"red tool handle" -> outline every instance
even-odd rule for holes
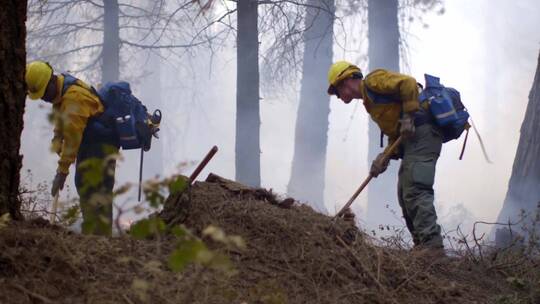
[[[212,148],[207,154],[204,158],[199,164],[190,176],[189,179],[189,184],[191,185],[213,157],[217,152],[218,151],[218,147],[217,146],[213,146]]]

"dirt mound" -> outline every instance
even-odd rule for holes
[[[481,282],[468,266],[458,265],[461,261],[446,259],[442,264],[417,254],[388,250],[371,245],[364,234],[347,221],[339,220],[335,222],[329,217],[313,211],[310,207],[303,205],[294,205],[289,208],[280,208],[281,202],[272,193],[262,189],[254,189],[210,174],[206,183],[198,183],[192,188],[191,196],[177,195],[169,198],[161,215],[168,223],[182,223],[198,232],[210,225],[220,226],[228,233],[240,235],[246,240],[248,250],[232,255],[240,274],[230,282],[237,288],[248,289],[257,285],[271,285],[293,303],[476,303],[480,298],[489,303],[490,291],[497,287],[488,280]]]
[[[163,263],[164,257],[157,254],[154,244],[126,237],[118,238],[108,238],[75,234],[57,226],[50,226],[47,221],[14,223],[0,231],[0,285],[2,289],[0,296],[0,303],[130,303],[144,297],[150,297],[158,301],[167,295],[176,293],[174,285],[178,283],[174,275],[167,271]],[[137,282],[145,282],[148,292],[140,297],[141,289],[136,286]],[[158,244],[162,249],[166,248],[166,244]],[[159,286],[154,291],[149,288],[155,286]]]
[[[169,197],[160,216],[171,226],[182,223],[199,236],[208,225],[220,226],[228,235],[239,235],[246,241],[246,250],[231,250],[216,242],[204,239],[213,250],[225,253],[233,263],[237,273],[231,277],[193,264],[179,274],[167,269],[167,260],[174,247],[173,236],[164,236],[150,240],[135,240],[128,236],[108,238],[75,234],[42,221],[15,223],[0,230],[0,303],[454,303],[492,303],[500,294],[517,294],[503,275],[473,264],[463,259],[429,259],[418,254],[374,246],[365,235],[349,222],[341,220],[336,221],[290,199],[281,200],[271,192],[263,189],[254,189],[211,175],[206,182],[198,182],[187,192]]]

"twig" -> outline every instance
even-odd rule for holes
[[[134,304],[133,301],[132,302],[126,294],[124,294],[122,295],[124,299],[125,299],[128,304]]]
[[[342,246],[346,249],[355,260],[365,273],[374,281],[381,291],[382,291],[387,294],[389,293],[386,289],[375,276],[364,267],[362,262],[356,255],[352,249],[342,240],[340,236],[336,235],[337,240],[339,241]],[[397,303],[393,298],[389,299],[394,303],[398,304]]]
[[[468,256],[470,257],[475,264],[479,262],[478,261],[475,256],[474,252],[470,247],[468,243],[467,236],[465,236],[461,230],[459,224],[456,230],[457,235],[460,237],[467,251]]]
[[[404,281],[396,287],[393,291],[393,292],[397,292],[398,291],[409,282],[418,275],[418,274],[427,272],[436,262],[434,262],[430,264],[426,269],[420,270],[414,273],[410,276]]]
[[[203,274],[203,270],[201,269],[197,269],[195,270],[194,281],[195,283],[186,294],[185,298],[183,302],[186,303],[191,303],[193,302],[193,298],[195,294],[196,288],[197,290],[200,284],[200,278],[201,280]]]
[[[114,205],[114,206],[117,210],[118,214],[114,222],[119,235],[120,236],[124,235],[123,234],[123,233],[120,221],[121,217],[123,213],[123,209],[115,204]]]
[[[380,281],[381,269],[381,254],[380,250],[376,250],[377,256],[377,280]]]
[[[485,234],[481,234],[483,235],[479,238],[477,238],[476,233],[476,222],[473,226],[473,232],[472,230],[473,238],[473,239],[478,249],[479,257],[480,257],[480,261],[482,261],[484,260],[482,250],[482,245],[478,242],[481,241]]]
[[[14,283],[10,284],[15,288],[22,292],[27,294],[32,297],[41,301],[45,303],[54,303],[53,301],[43,296],[29,290],[20,285]]]
[[[509,263],[504,263],[494,264],[488,267],[487,270],[490,270],[495,269],[501,271],[504,269],[502,268],[511,268],[522,265],[525,261],[522,259],[521,259],[517,261],[519,262]]]

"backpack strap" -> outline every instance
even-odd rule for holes
[[[381,94],[374,91],[364,82],[364,86],[365,86],[368,97],[376,104],[384,104],[399,103],[401,98],[394,94]],[[415,114],[414,119],[415,126],[417,127],[424,124],[432,122],[432,120],[425,108],[421,106],[418,112]],[[383,140],[384,134],[381,130],[380,141],[380,148],[384,147]],[[419,90],[423,90],[423,86],[419,83],[417,83]],[[403,112],[401,112],[399,117],[403,117]]]
[[[87,88],[78,83],[79,79],[71,75],[66,73],[61,73],[64,77],[64,83],[62,89],[62,95],[64,95],[67,90],[70,86],[75,85],[88,89],[96,96],[101,100],[100,96],[97,91],[93,86],[89,86],[89,88]]]
[[[77,81],[81,81],[79,79],[71,75],[66,73],[61,73],[64,77],[64,83],[62,89],[62,94],[63,96],[70,86],[76,85],[89,90],[93,94],[98,97],[99,100],[105,109],[106,111],[96,116],[90,117],[87,125],[92,125],[93,128],[111,129],[114,128],[114,119],[106,113],[107,108],[107,104],[103,102],[103,100],[97,90],[92,86],[87,87],[82,85]],[[98,133],[103,133],[102,131],[98,131]]]
[[[368,97],[376,104],[385,104],[398,103],[400,99],[399,98],[399,97],[393,94],[381,94],[374,91],[364,82],[364,86],[365,86]],[[381,130],[380,135],[380,147],[383,148],[384,146],[384,134]],[[400,116],[402,115],[401,113]]]
[[[66,73],[62,73],[62,74],[64,77],[64,81],[61,94],[63,96],[69,87],[73,85],[78,85],[80,86],[77,82],[78,79],[71,75]]]
[[[364,82],[364,86],[365,86],[368,97],[376,104],[385,104],[398,103],[399,101],[399,97],[393,94],[384,94],[378,93],[374,91]]]
[[[364,83],[368,97],[376,104],[385,104],[398,103],[401,101],[401,97],[394,94],[381,94],[375,92],[371,89]],[[419,126],[423,124],[431,122],[428,111],[426,111],[427,107],[422,106],[423,102],[420,96],[423,93],[420,93],[419,98],[419,102],[421,106],[417,112],[415,116],[415,126]],[[419,83],[417,83],[418,89],[423,91],[423,86]],[[403,115],[403,110],[400,114],[401,118]]]

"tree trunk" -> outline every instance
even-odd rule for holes
[[[532,88],[530,92],[528,104],[520,132],[520,138],[514,162],[511,176],[506,197],[498,219],[499,222],[516,222],[520,220],[520,214],[522,210],[528,213],[536,211],[540,212],[540,193],[540,132],[537,131],[540,127],[540,56],[539,54],[538,64]]]
[[[326,77],[328,69],[333,59],[333,28],[335,5],[334,0],[307,0],[308,7],[306,13],[305,25],[307,29],[304,33],[304,44],[303,65],[299,105],[295,130],[295,143],[291,174],[288,189],[288,194],[300,200],[308,202],[319,211],[323,212],[327,211],[324,204],[325,166],[328,136],[329,115],[330,111],[329,103],[330,99],[325,89],[328,85]]]
[[[398,0],[368,0],[368,36],[369,46],[368,50],[369,64],[369,70],[372,71],[378,68],[382,68],[398,72],[400,71],[399,44],[400,36],[398,22]],[[397,202],[397,164],[391,164],[387,171],[371,183],[368,188],[368,201],[367,218],[370,224],[395,224],[400,223],[396,217],[392,217],[392,210],[399,212],[400,208]],[[371,120],[369,120],[368,131],[368,162],[371,162],[382,150],[380,147],[380,130],[376,124]]]
[[[13,219],[22,219],[18,197],[20,174],[20,169],[22,165],[22,157],[19,153],[20,147],[20,138],[23,127],[23,116],[26,98],[24,77],[25,73],[26,57],[25,41],[26,35],[26,1],[18,0],[0,0],[0,24],[2,24],[0,31],[0,69],[3,75],[0,79],[0,205],[0,215],[9,213]]]
[[[120,49],[119,26],[119,9],[118,0],[104,0],[104,28],[102,54],[102,82],[103,84],[110,81],[118,81],[119,77],[119,55]]]
[[[158,54],[152,53],[155,51],[147,50],[148,58],[145,62],[145,66],[148,67],[149,73],[144,79],[141,84],[141,99],[151,113],[156,109],[162,109],[161,92],[161,60]],[[158,134],[159,139],[152,139],[152,143],[151,150],[145,155],[144,170],[144,179],[152,178],[154,176],[163,174],[163,138],[160,138],[162,134]]]
[[[258,56],[259,52],[258,31],[258,5],[256,0],[238,0],[237,5],[237,93],[236,99],[237,103],[235,160],[236,176],[236,180],[242,183],[255,187],[260,187],[260,141],[259,84],[259,69]]]

